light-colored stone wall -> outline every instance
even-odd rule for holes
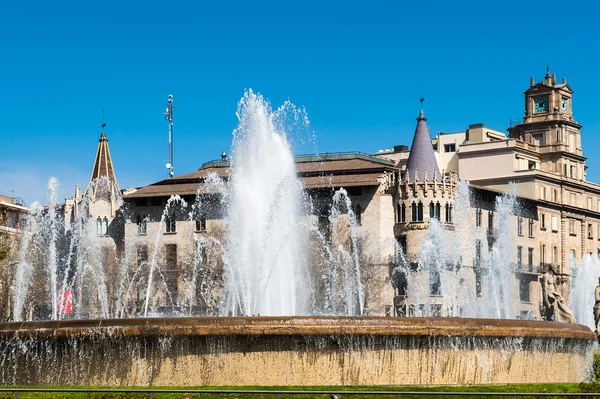
[[[130,320],[120,321],[121,325],[93,326],[61,322],[61,328],[45,325],[52,335],[43,340],[31,339],[26,325],[20,325],[17,332],[6,326],[0,340],[4,367],[0,371],[0,383],[15,385],[152,386],[234,386],[255,385],[265,386],[378,385],[448,385],[582,382],[586,376],[586,368],[593,352],[594,335],[587,327],[553,323],[474,319],[324,318],[260,318],[226,318]]]

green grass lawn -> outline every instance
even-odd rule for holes
[[[397,394],[389,395],[374,395],[344,394],[344,391],[391,391],[399,393],[406,392],[483,392],[562,393],[600,393],[600,384],[583,383],[581,384],[521,384],[482,386],[436,386],[426,387],[404,386],[362,386],[358,387],[352,386],[339,387],[325,386],[295,387],[264,387],[254,386],[236,387],[232,386],[220,387],[153,387],[153,389],[210,390],[263,390],[286,391],[302,390],[334,392],[344,399],[353,399],[398,398]],[[20,399],[146,399],[150,396],[146,393],[121,393],[117,392],[103,393],[50,393],[27,392],[20,394]],[[275,399],[275,394],[215,394],[154,393],[155,399],[249,399]],[[281,399],[330,399],[328,394],[311,394],[291,395],[281,395]],[[402,399],[445,398],[457,398],[460,396],[406,395],[401,395]],[[15,399],[15,394],[10,392],[0,392],[0,399]],[[89,388],[87,387],[68,387],[63,388]],[[149,389],[143,386],[134,389]],[[472,399],[480,396],[467,396]],[[494,398],[499,398],[507,396],[497,396]],[[101,387],[88,387],[92,388],[103,388]]]

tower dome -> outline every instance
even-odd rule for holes
[[[424,181],[426,175],[431,182],[435,177],[441,180],[441,176],[435,156],[430,137],[423,110],[421,110],[417,121],[418,121],[410,152],[406,169],[410,181],[418,180],[419,181]]]

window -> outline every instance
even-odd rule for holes
[[[440,273],[437,271],[430,271],[429,276],[430,290],[430,294],[433,295],[440,295],[441,293],[441,288]]]
[[[558,191],[559,190],[555,189],[553,191],[553,202],[558,202]]]
[[[148,261],[148,247],[145,245],[139,245],[137,248],[137,265],[140,269],[147,265]]]
[[[362,208],[360,204],[358,204],[355,206],[354,213],[355,221],[357,226],[360,226],[362,222]],[[206,230],[206,220],[204,217],[204,226],[203,230]]]
[[[542,265],[546,263],[546,245],[542,244],[541,246],[540,253],[540,262]]]
[[[570,196],[570,205],[575,206],[577,206],[577,198],[576,193],[571,193]]]
[[[576,259],[576,251],[575,249],[571,249],[570,254],[570,256],[574,259]]]
[[[418,218],[417,217],[417,205],[414,201],[411,206],[411,221],[413,222],[417,222]]]
[[[532,248],[528,248],[528,270],[529,272],[533,272],[533,253],[534,249]]]
[[[530,298],[529,281],[527,280],[520,280],[519,284],[520,298],[521,302],[530,302]]]
[[[587,208],[588,210],[592,210],[592,198],[590,197],[588,197],[587,202]]]
[[[558,248],[557,246],[553,246],[552,249],[552,263],[558,263]]]
[[[546,200],[546,187],[544,186],[540,186],[540,199],[542,200]]]
[[[576,176],[576,167],[575,165],[571,165],[569,171],[570,169],[570,174],[568,175],[572,178],[575,178]]]
[[[402,223],[406,222],[406,205],[403,203],[401,206],[401,214],[400,212],[401,221]]]
[[[104,236],[108,235],[108,225],[109,223],[107,218],[106,215],[102,221],[102,235]]]
[[[435,207],[433,202],[432,201],[429,205],[429,213],[430,219],[434,219],[435,217]]]
[[[477,209],[476,212],[476,222],[475,220],[476,227],[481,227],[482,223],[482,211],[481,209]]]
[[[543,212],[541,215],[540,213],[540,229],[542,230],[546,230],[546,216]]]
[[[488,234],[494,234],[494,216],[493,212],[489,212],[488,215]]]
[[[573,236],[576,236],[575,220],[573,219],[569,219],[569,234]]]
[[[536,162],[534,161],[529,160],[528,163],[528,170],[535,170],[536,168]]]
[[[137,233],[143,235],[147,234],[147,218],[138,214],[136,219],[137,229]]]
[[[523,219],[520,217],[518,217],[517,222],[518,226],[517,232],[519,236],[522,236],[523,234]]]
[[[196,219],[195,223],[196,231],[206,231],[206,215],[204,214],[200,214],[198,218]]]
[[[165,221],[166,229],[166,233],[176,233],[176,221],[173,215],[169,216],[166,216],[164,220]]]
[[[588,239],[593,239],[593,229],[592,224],[588,223]]]
[[[452,205],[451,205],[447,203],[445,206],[446,215],[445,219],[446,223],[453,223],[453,219],[452,210],[453,210]]]
[[[528,224],[528,237],[532,238],[533,236],[534,238],[534,223],[533,219],[529,219]]]
[[[558,220],[557,216],[552,216],[552,231],[554,232],[558,232]]]
[[[537,134],[532,136],[533,140],[533,144],[537,145],[538,146],[542,146],[543,144],[543,134]]]
[[[444,152],[448,153],[451,152],[456,152],[456,144],[454,143],[452,144],[445,144],[444,147]]]
[[[435,217],[437,220],[441,220],[441,206],[439,202],[437,202],[435,206]]]
[[[102,235],[102,220],[99,216],[96,221],[97,235],[100,236]]]
[[[517,249],[517,269],[520,270],[522,269],[522,251],[523,247],[522,246],[518,246]]]
[[[475,262],[474,266],[477,268],[481,267],[481,240],[476,240],[475,243],[475,257],[474,262]]]
[[[423,203],[421,202],[420,201],[417,207],[417,217],[419,222],[422,222],[423,220]]]

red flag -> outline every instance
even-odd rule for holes
[[[72,314],[73,293],[72,290],[65,290],[59,293],[57,303],[58,301],[58,314]]]

